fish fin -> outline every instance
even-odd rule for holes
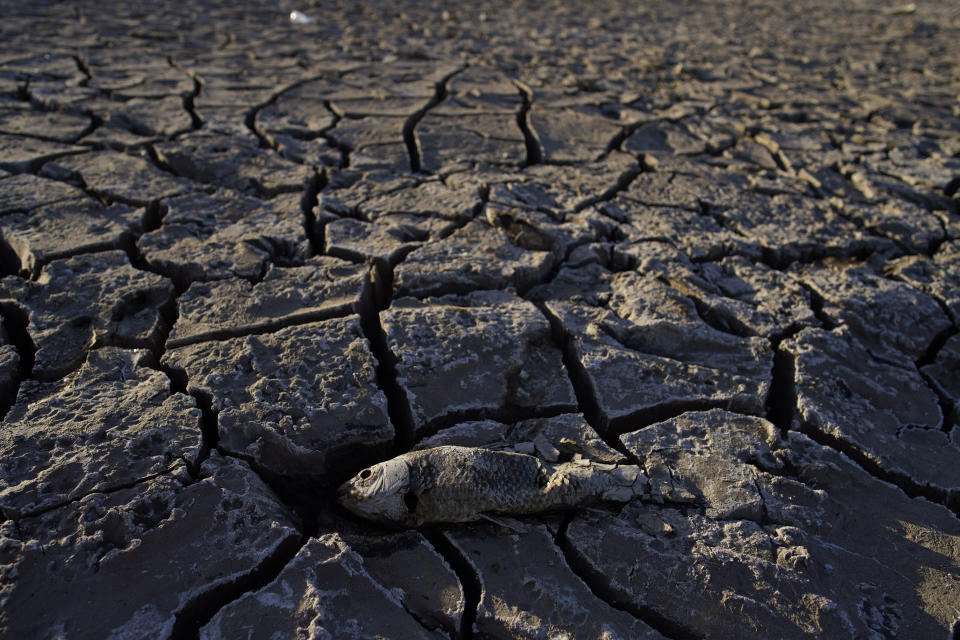
[[[526,533],[528,532],[527,528],[518,521],[512,518],[508,518],[496,517],[486,513],[480,513],[479,516],[483,519],[507,529],[509,529],[518,533]]]

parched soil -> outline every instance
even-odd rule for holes
[[[960,11],[951,2],[772,2],[482,1],[456,4],[338,0],[263,2],[0,2],[0,543],[0,637],[64,639],[407,638],[947,638],[960,633]],[[640,465],[649,479],[648,493],[629,502],[483,522],[391,530],[357,518],[336,504],[336,487],[363,468],[411,450],[445,444],[520,450],[563,461],[575,456]]]

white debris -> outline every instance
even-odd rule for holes
[[[299,11],[294,10],[290,12],[289,18],[291,23],[298,24],[314,24],[317,22],[315,18]]]

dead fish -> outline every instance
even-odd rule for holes
[[[533,514],[555,509],[576,507],[599,501],[625,502],[644,493],[648,480],[637,465],[605,464],[585,459],[553,464],[531,455],[472,447],[442,446],[408,453],[364,469],[339,488],[338,501],[348,510],[364,518],[389,525],[411,527],[444,522],[468,522],[503,515]]]

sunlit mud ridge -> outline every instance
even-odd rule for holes
[[[0,637],[81,639],[386,638],[960,638],[960,12],[951,3],[801,2],[476,2],[433,7],[407,2],[0,2],[0,609]],[[444,495],[403,491],[386,519],[349,505],[343,483],[389,464],[391,484],[436,450],[467,455],[443,477]],[[508,486],[470,461],[509,459],[539,470],[513,507]],[[552,482],[577,497],[534,505]]]

